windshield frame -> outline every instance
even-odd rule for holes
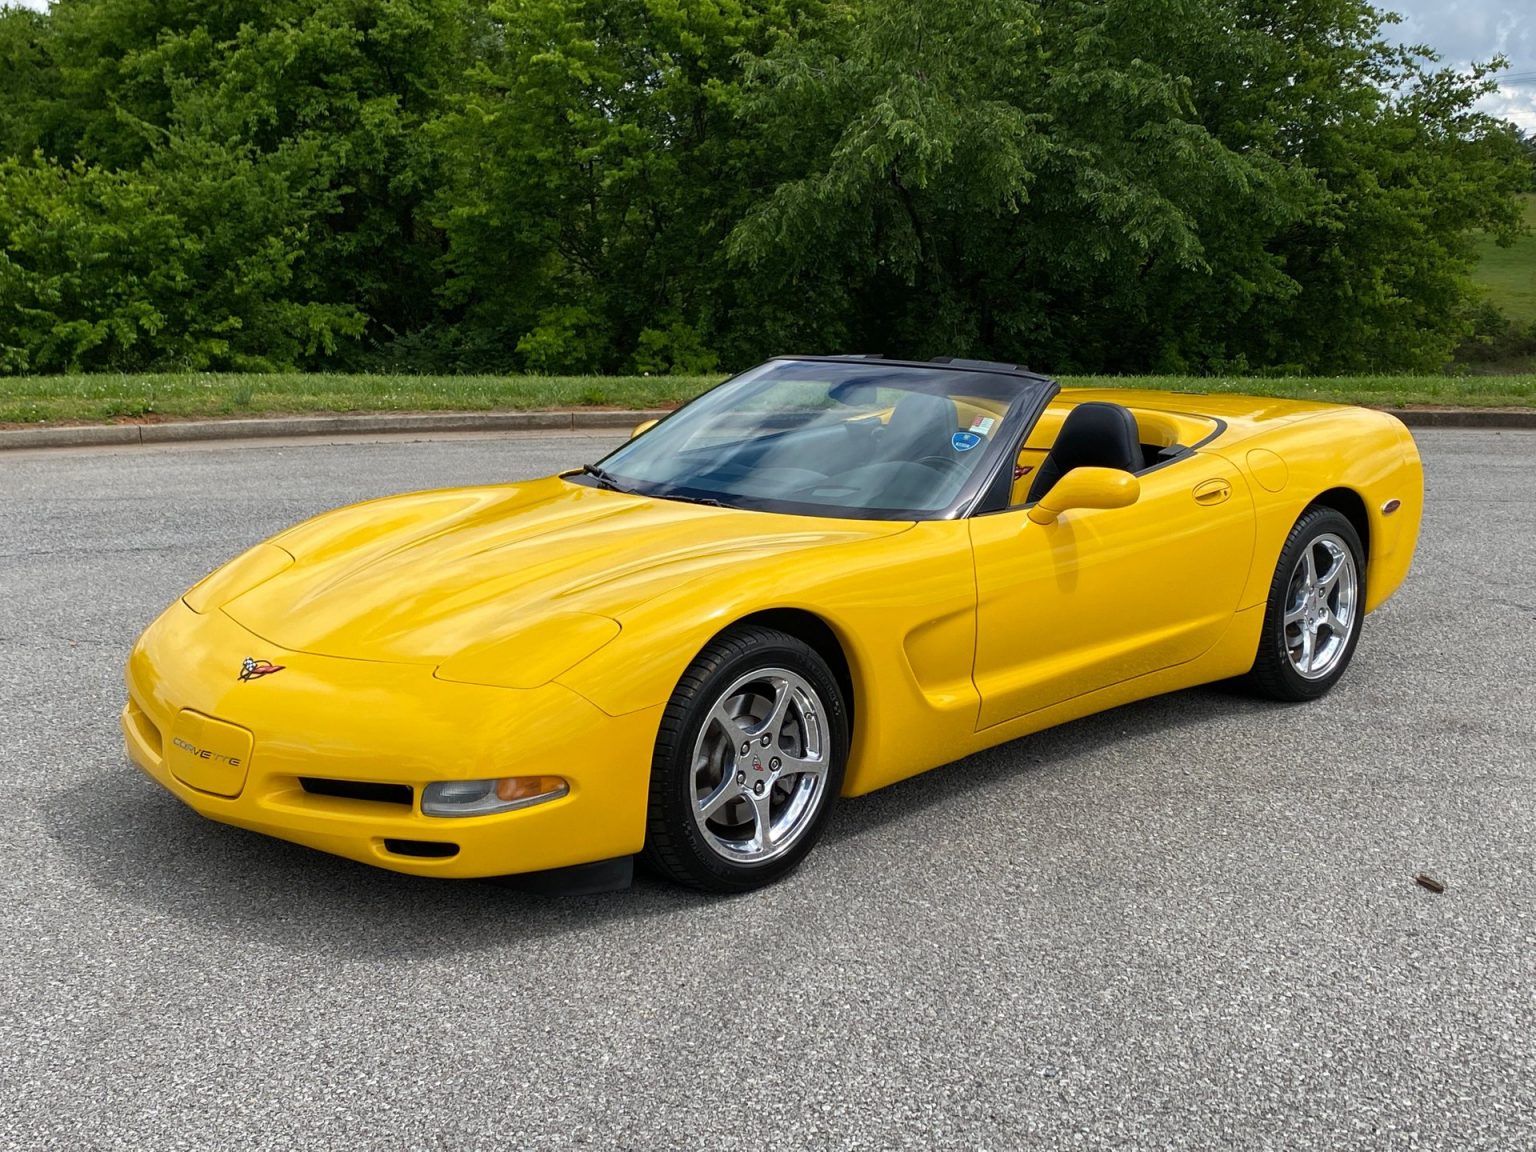
[[[565,479],[576,484],[609,488],[634,495],[740,510],[806,516],[821,519],[907,521],[955,520],[974,514],[997,484],[1005,468],[1010,477],[1022,442],[1060,386],[1052,379],[1011,365],[969,360],[910,361],[861,356],[783,356],[775,357],[735,375],[663,417],[643,435],[650,435],[706,397],[776,363],[830,363],[873,369],[888,368],[932,373],[934,380],[950,379],[957,373],[973,373],[999,381],[1008,405],[997,433],[986,441],[981,459],[951,501],[940,508],[859,507],[723,493],[717,490],[646,482],[624,474],[621,457],[639,438],[633,438],[598,460],[599,476],[590,471],[565,474]]]

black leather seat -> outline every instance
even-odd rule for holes
[[[1136,420],[1129,410],[1119,405],[1105,402],[1085,402],[1077,405],[1067,416],[1056,439],[1030,487],[1028,503],[1039,501],[1069,470],[1080,467],[1102,467],[1137,473],[1144,463]]]
[[[877,458],[884,461],[906,460],[915,461],[925,457],[954,455],[951,439],[958,426],[958,412],[954,401],[945,396],[913,392],[907,392],[898,400],[886,424],[880,431]]]

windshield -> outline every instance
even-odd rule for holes
[[[872,360],[776,360],[760,366],[712,390],[604,459],[592,482],[642,494],[748,508],[850,518],[939,519],[958,514],[986,481],[1006,446],[1054,390],[1047,382],[1026,376],[937,365],[922,368]]]

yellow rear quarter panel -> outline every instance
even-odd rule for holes
[[[1293,525],[1310,504],[1322,499],[1335,504],[1347,493],[1358,498],[1366,519],[1366,612],[1374,611],[1399,587],[1407,575],[1420,531],[1424,500],[1423,473],[1417,448],[1405,425],[1388,414],[1357,408],[1329,407],[1280,427],[1243,437],[1223,436],[1209,448],[1249,475],[1256,516],[1256,555],[1242,606],[1264,603],[1280,552]],[[1386,511],[1393,500],[1399,502],[1393,512]]]
[[[1285,537],[1309,504],[1325,494],[1343,489],[1360,497],[1367,521],[1367,612],[1379,607],[1405,579],[1417,541],[1423,512],[1423,475],[1419,454],[1409,430],[1392,415],[1370,409],[1286,399],[1225,394],[1194,394],[1128,389],[1066,389],[1058,394],[1028,437],[1019,462],[1037,469],[1071,407],[1084,401],[1120,403],[1135,414],[1143,444],[1198,443],[1220,424],[1226,426],[1201,450],[1222,457],[1251,481],[1257,528],[1254,562],[1241,607],[1263,604]],[[1016,482],[1015,499],[1022,501],[1033,472]],[[1402,502],[1393,514],[1382,511],[1392,498]],[[1280,458],[1280,469],[1264,459],[1264,452]],[[1273,483],[1277,472],[1284,478],[1278,487]]]

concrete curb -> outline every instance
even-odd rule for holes
[[[642,421],[667,415],[666,410],[577,410],[563,411],[411,413],[388,413],[194,421],[147,424],[61,426],[0,430],[0,449],[144,445],[199,441],[336,435],[506,431],[568,431],[629,429]],[[1385,410],[1411,427],[1513,430],[1536,429],[1536,409],[1414,408]]]
[[[1410,427],[1475,428],[1482,429],[1517,430],[1536,429],[1536,408],[1524,409],[1482,409],[1474,408],[1452,409],[1384,409]]]
[[[113,425],[61,426],[0,430],[0,449],[136,445],[218,440],[386,433],[391,434],[500,431],[568,431],[630,429],[642,421],[667,415],[665,410],[578,410],[518,412],[471,412],[306,416]]]

